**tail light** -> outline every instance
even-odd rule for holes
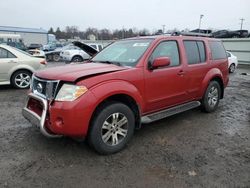
[[[42,61],[41,60],[40,64],[47,65],[47,64],[46,60]]]

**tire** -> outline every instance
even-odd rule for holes
[[[236,67],[234,63],[232,63],[229,68],[229,73],[233,73],[235,71]]]
[[[53,57],[53,61],[58,62],[60,61],[60,55],[58,54],[54,54]]]
[[[84,59],[80,56],[74,56],[71,61],[72,62],[82,62],[83,60]]]
[[[135,118],[132,110],[126,105],[122,103],[114,102],[110,102],[112,103],[105,104],[100,107],[95,114],[91,124],[91,128],[88,137],[88,141],[90,146],[96,151],[101,154],[110,154],[115,153],[123,149],[132,137],[134,132],[135,124]],[[120,121],[120,126],[119,124]]]
[[[26,89],[30,87],[30,84],[32,73],[26,70],[18,70],[20,71],[16,71],[11,77],[11,83],[15,88],[22,89]]]
[[[209,113],[215,111],[219,104],[219,102],[221,94],[221,88],[218,82],[216,81],[211,81],[208,86],[202,100],[202,110]]]

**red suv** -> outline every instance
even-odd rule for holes
[[[224,94],[224,90],[228,83],[228,62],[225,50],[221,41],[216,39],[198,37],[176,36],[148,36],[121,40],[113,43],[97,54],[88,62],[80,64],[74,64],[42,70],[33,75],[30,94],[28,96],[27,103],[23,111],[23,116],[39,128],[44,135],[50,137],[67,136],[77,138],[87,138],[90,145],[98,152],[104,154],[114,153],[124,148],[133,135],[135,128],[140,128],[142,123],[148,123],[200,106],[207,112],[215,111]],[[82,43],[76,42],[76,45],[86,50]],[[93,55],[93,49],[89,49],[89,54]]]

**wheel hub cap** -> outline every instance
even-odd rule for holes
[[[30,84],[30,77],[29,75],[24,73],[22,73],[18,74],[15,78],[15,82],[17,86],[21,88],[25,88],[29,86]]]
[[[208,95],[208,103],[210,107],[213,107],[217,104],[219,96],[218,95],[218,89],[216,87],[212,87],[209,92]]]
[[[127,135],[128,127],[128,120],[124,114],[120,113],[113,113],[105,120],[102,126],[102,140],[103,140],[105,144],[112,146],[119,144]]]

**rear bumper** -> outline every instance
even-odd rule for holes
[[[42,134],[46,136],[46,137],[50,137],[55,138],[55,137],[59,137],[62,135],[56,135],[51,133],[46,129],[45,124],[46,117],[47,113],[48,105],[46,100],[31,93],[28,96],[27,102],[25,106],[22,111],[23,116],[32,124],[39,128]],[[43,110],[41,116],[40,116],[36,113],[30,109],[28,107],[28,102],[30,98],[32,98],[38,101],[40,101],[43,107]]]

